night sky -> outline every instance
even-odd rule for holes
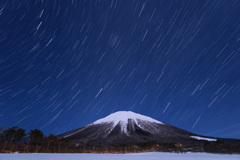
[[[46,134],[59,134],[83,126],[117,111],[128,110],[145,115],[195,133],[210,136],[234,138],[240,138],[240,0],[234,0],[147,0],[23,0],[1,0],[0,5],[0,126],[5,128],[17,125],[27,130],[36,128],[41,130]]]

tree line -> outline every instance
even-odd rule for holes
[[[235,153],[240,153],[240,140],[232,142],[220,141],[213,142],[203,141],[200,145],[192,144],[187,145],[179,143],[157,143],[151,142],[136,144],[126,144],[106,146],[91,146],[84,143],[78,143],[77,145],[72,141],[68,139],[60,138],[52,134],[46,136],[41,130],[37,129],[30,130],[27,134],[25,129],[15,126],[4,130],[0,130],[0,153],[12,153],[16,152],[23,153],[128,153],[151,152],[189,152],[187,151],[196,152],[224,153],[230,154]]]
[[[37,129],[31,130],[28,133],[23,129],[16,126],[7,129],[1,132],[0,137],[0,153],[12,153],[16,152],[21,153],[117,153],[115,154],[122,153],[137,153],[141,152],[162,151],[169,152],[173,151],[177,152],[181,150],[173,144],[160,144],[148,143],[133,145],[129,144],[125,144],[108,146],[92,146],[82,143],[78,143],[77,145],[72,141],[68,139],[61,138],[61,139],[56,136],[52,134],[45,136],[41,130]]]
[[[3,153],[11,153],[15,152],[26,153],[37,153],[41,152],[48,153],[52,153],[71,152],[75,152],[71,149],[73,149],[75,145],[69,140],[67,139],[58,139],[56,135],[50,134],[46,137],[44,134],[41,130],[37,129],[31,129],[28,133],[23,129],[16,126],[15,126],[2,131],[1,130],[0,139],[0,152]]]

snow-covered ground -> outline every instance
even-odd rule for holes
[[[170,153],[161,153],[157,152],[155,153],[147,153],[127,154],[46,154],[42,153],[38,154],[0,154],[0,160],[240,160],[240,155],[222,155],[218,154],[198,153],[188,153],[184,154]]]

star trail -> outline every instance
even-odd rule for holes
[[[133,111],[156,119],[195,133],[210,136],[233,138],[240,138],[240,48],[240,1],[236,0],[146,0],[17,0],[9,1],[3,0],[0,4],[0,127],[18,126],[28,130],[38,128],[47,133],[59,134],[88,124],[113,112],[127,110]]]

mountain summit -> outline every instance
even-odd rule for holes
[[[125,135],[129,135],[129,131],[128,126],[129,123],[133,123],[139,127],[141,128],[141,125],[139,125],[139,121],[141,124],[141,121],[145,121],[149,123],[155,123],[162,124],[162,122],[156,120],[146,116],[129,111],[119,111],[114,113],[113,113],[106,117],[98,120],[92,123],[93,125],[109,123],[112,124],[112,129],[116,127],[117,126],[121,128],[121,132],[127,134]]]
[[[134,144],[150,142],[159,143],[197,143],[201,141],[216,141],[216,139],[202,137],[184,130],[178,128],[146,116],[129,111],[120,111],[113,113],[106,117],[98,120],[88,125],[62,134],[57,137],[61,138],[65,138],[73,140],[76,144],[79,143],[83,143],[91,145],[96,145],[105,146],[109,145],[130,144]]]
[[[92,123],[95,124],[112,123],[114,127],[115,126],[118,124],[122,125],[120,126],[123,127],[128,125],[129,121],[134,121],[137,125],[138,123],[138,121],[145,121],[149,122],[162,124],[162,122],[156,120],[146,116],[129,111],[120,111],[113,113],[106,117],[98,120]]]

